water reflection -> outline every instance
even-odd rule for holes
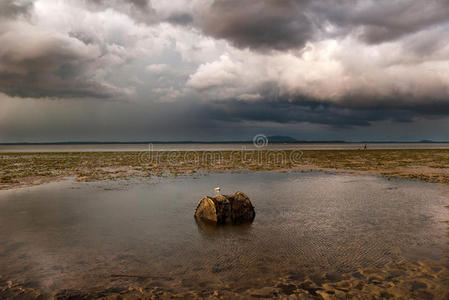
[[[234,236],[243,238],[251,236],[252,222],[244,223],[236,225],[224,225],[220,226],[209,222],[203,221],[197,218],[194,218],[198,231],[203,238],[212,240]]]
[[[448,204],[445,189],[436,185],[403,181],[389,181],[377,177],[336,175],[283,173],[250,173],[246,174],[213,174],[196,179],[191,177],[163,180],[157,184],[138,183],[122,187],[118,181],[93,184],[66,182],[0,193],[0,285],[8,279],[49,291],[57,291],[64,288],[87,289],[94,287],[123,288],[131,284],[137,284],[149,287],[164,286],[176,291],[214,289],[227,284],[238,290],[271,285],[282,276],[296,279],[332,277],[336,279],[338,274],[356,272],[359,268],[378,267],[405,259],[416,262],[423,259],[447,260],[448,247],[447,224],[442,222],[449,220],[449,211],[443,207]],[[194,220],[193,215],[197,202],[218,184],[226,194],[240,190],[247,194],[256,208],[257,216],[253,223],[236,226],[210,226]],[[113,277],[113,275],[125,275],[130,277]]]

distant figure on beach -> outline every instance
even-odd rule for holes
[[[367,150],[367,144],[364,145],[364,150]]]

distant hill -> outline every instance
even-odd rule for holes
[[[299,141],[291,137],[287,136],[269,136],[268,139],[269,142],[272,143],[294,143]]]
[[[439,142],[431,140],[423,140],[419,141],[419,143],[439,143]]]

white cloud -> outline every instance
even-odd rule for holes
[[[169,66],[165,64],[151,64],[146,67],[146,70],[151,73],[155,73],[157,74],[167,72],[165,71],[169,70]]]
[[[326,40],[307,44],[304,50],[263,54],[234,49],[213,62],[201,64],[195,73],[190,76],[187,86],[195,90],[206,98],[215,99],[244,99],[241,95],[254,94],[265,89],[268,82],[276,91],[269,95],[275,94],[293,99],[298,96],[311,98],[325,102],[351,101],[353,105],[363,106],[376,101],[390,101],[391,97],[398,97],[397,102],[408,101],[425,103],[429,98],[449,100],[449,50],[444,53],[441,49],[434,54],[435,61],[430,56],[428,61],[413,59],[416,54],[402,46],[403,40],[377,45],[367,45],[351,37],[338,40]]]

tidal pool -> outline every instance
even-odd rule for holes
[[[46,295],[52,295],[62,290],[105,290],[104,294],[127,291],[130,286],[144,290],[159,288],[174,292],[198,291],[198,295],[206,295],[217,290],[227,290],[238,294],[251,289],[275,286],[282,277],[298,283],[306,279],[321,280],[336,280],[344,274],[352,274],[363,268],[383,268],[386,264],[404,261],[414,262],[429,260],[444,268],[448,268],[448,230],[449,210],[448,189],[439,185],[401,180],[388,180],[374,176],[360,176],[313,173],[250,173],[224,173],[133,182],[129,181],[86,183],[66,181],[33,187],[0,192],[0,285],[12,287],[16,285],[41,291]],[[256,218],[252,225],[213,227],[196,222],[192,215],[197,203],[204,195],[212,195],[215,186],[220,186],[223,193],[246,192],[256,209]]]

